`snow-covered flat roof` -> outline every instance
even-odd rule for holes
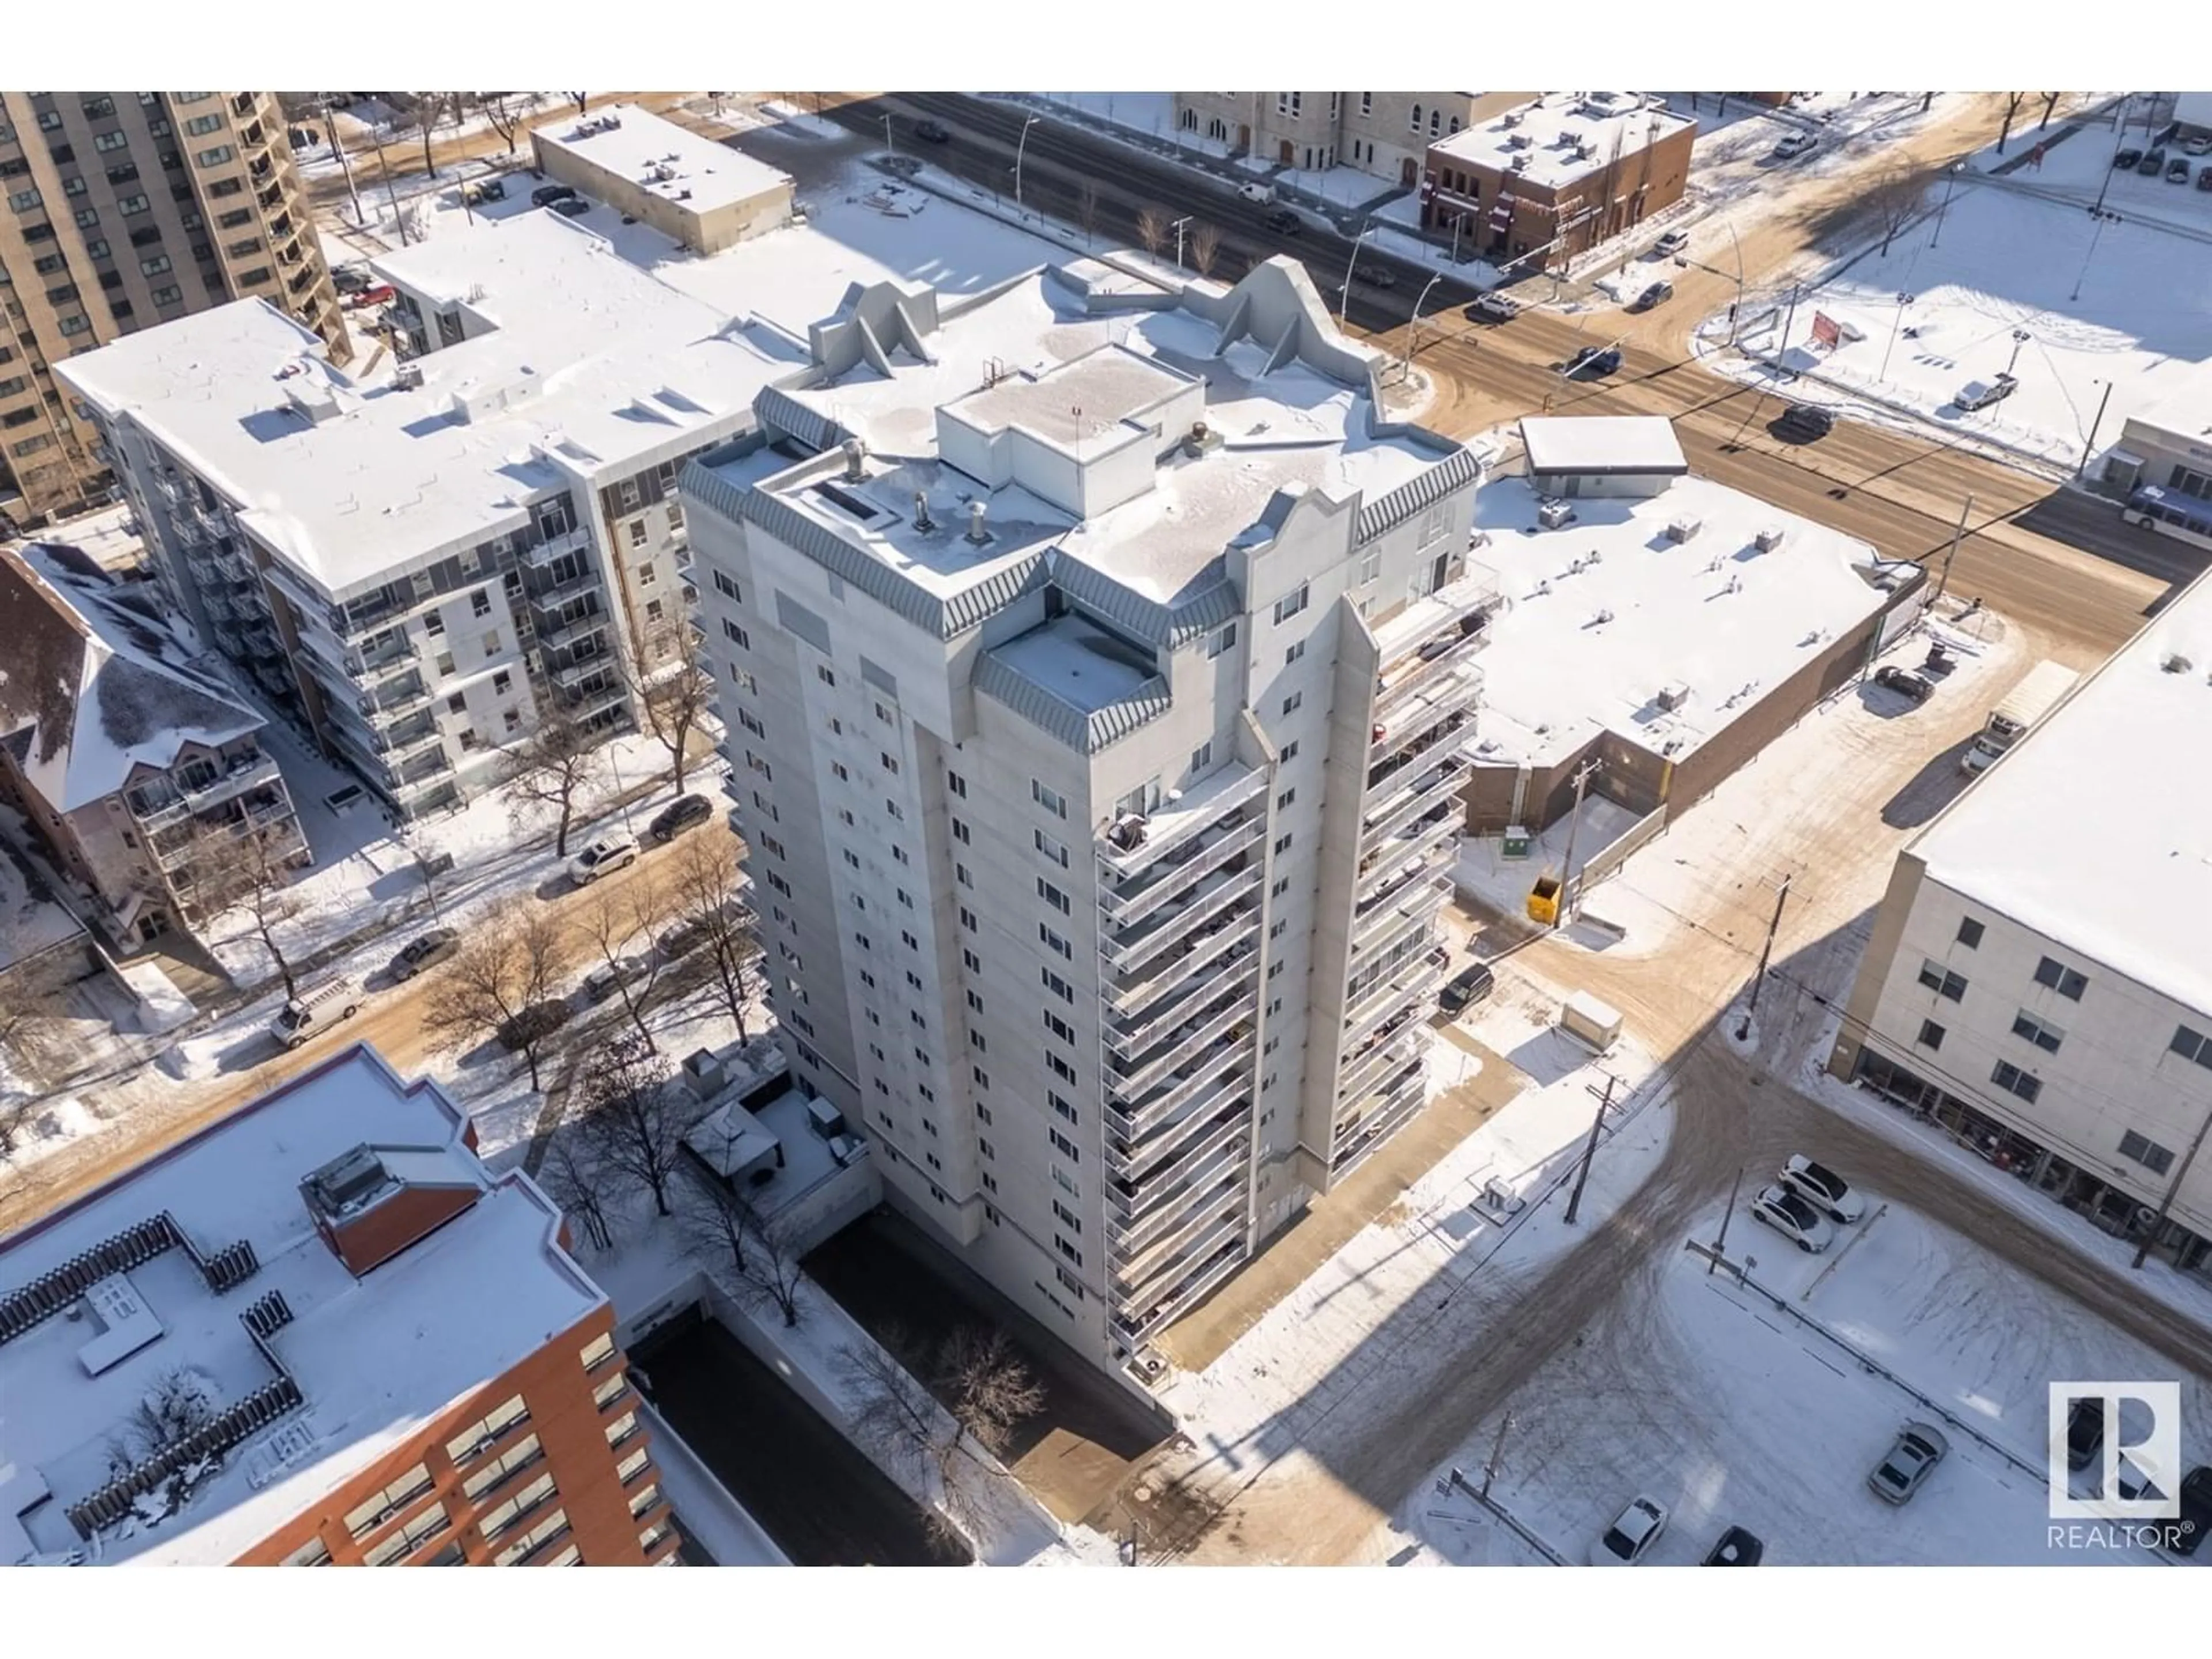
[[[1279,491],[1324,490],[1340,499],[1361,492],[1370,502],[1445,459],[1445,452],[1401,434],[1372,429],[1377,416],[1364,392],[1294,359],[1270,369],[1268,349],[1246,337],[1224,343],[1217,325],[1182,308],[1090,314],[1074,288],[1041,269],[981,302],[949,313],[931,339],[928,362],[901,353],[889,374],[866,365],[793,396],[860,438],[877,457],[934,457],[939,406],[1031,429],[1054,447],[1089,460],[1126,441],[1121,415],[1173,397],[1179,386],[1204,382],[1204,422],[1223,441],[1199,457],[1176,449],[1156,465],[1150,487],[1082,520],[1019,487],[1001,487],[988,497],[991,525],[1019,525],[1031,546],[1042,538],[1149,599],[1171,600],[1260,517]],[[842,536],[893,557],[939,570],[943,528],[964,529],[963,492],[975,493],[975,481],[926,460],[882,487],[896,494],[898,514],[866,526],[816,499],[796,502]],[[945,580],[959,589],[996,574],[998,561],[962,557]],[[908,507],[916,487],[945,491],[931,498],[934,531],[916,533]]]
[[[465,305],[495,325],[490,331],[413,360],[422,385],[405,388],[388,356],[365,341],[351,371],[330,365],[311,332],[258,299],[216,307],[121,339],[60,366],[66,377],[100,407],[130,414],[240,505],[246,526],[334,598],[374,586],[425,558],[520,526],[530,499],[696,431],[703,443],[745,416],[756,389],[793,368],[788,343],[731,324],[731,314],[659,281],[586,228],[544,210],[509,215],[482,235],[435,240],[375,261],[388,277],[434,300]]]
[[[792,187],[790,177],[734,148],[720,143],[636,106],[617,104],[533,128],[532,137],[549,148],[576,156],[592,167],[619,175],[694,212],[705,213]]]
[[[432,1082],[404,1083],[371,1049],[360,1045],[276,1090],[223,1122],[0,1245],[0,1298],[101,1243],[166,1213],[204,1257],[240,1242],[252,1245],[259,1271],[219,1297],[184,1249],[167,1248],[108,1281],[100,1298],[52,1315],[0,1346],[0,1565],[83,1548],[88,1559],[180,1564],[229,1562],[453,1404],[589,1316],[605,1298],[557,1244],[558,1212],[525,1176],[491,1180],[462,1140],[467,1119]],[[201,1410],[223,1411],[272,1380],[274,1372],[241,1322],[242,1312],[274,1291],[294,1316],[266,1339],[305,1401],[231,1449],[171,1514],[153,1498],[84,1545],[65,1512],[108,1481],[112,1449],[141,1452],[140,1405],[165,1389],[198,1396]],[[477,1188],[474,1204],[428,1237],[356,1279],[317,1234],[300,1182],[363,1143],[394,1147],[393,1163],[435,1157],[439,1185]],[[95,1338],[118,1347],[152,1332],[151,1340],[94,1376],[82,1352]],[[118,1328],[113,1310],[135,1303],[139,1311]]]
[[[2212,1015],[2212,954],[2205,951],[2203,918],[2212,915],[2212,777],[2195,760],[2212,731],[2212,582],[2199,577],[1997,764],[1988,769],[1911,845],[1934,881],[2191,1009]],[[2141,780],[2114,811],[2081,811],[2085,780]]]
[[[1532,474],[1684,474],[1688,468],[1669,418],[1662,416],[1528,416],[1518,424]]]
[[[1437,155],[1504,173],[1522,163],[1515,175],[1534,185],[1557,189],[1605,170],[1619,157],[1628,157],[1695,125],[1692,118],[1672,112],[1661,100],[1637,93],[1553,93],[1454,134],[1431,146]]]
[[[1489,538],[1473,556],[1496,571],[1504,606],[1492,617],[1491,641],[1480,659],[1486,685],[1475,753],[1484,764],[1553,765],[1608,729],[1653,750],[1683,757],[1731,723],[1834,639],[1880,609],[1887,596],[1866,579],[1879,557],[1868,544],[1694,476],[1649,499],[1582,497],[1571,502],[1577,519],[1557,531],[1536,528],[1538,497],[1522,477],[1486,483],[1476,499],[1476,525]],[[1668,528],[1677,520],[1698,524],[1687,542],[1672,541]],[[1779,546],[1762,553],[1755,542],[1769,528],[1783,532]]]

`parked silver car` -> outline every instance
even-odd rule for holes
[[[1869,1486],[1879,1498],[1893,1505],[1901,1505],[1911,1499],[1948,1450],[1948,1440],[1935,1426],[1921,1422],[1906,1423],[1892,1448],[1868,1478]]]

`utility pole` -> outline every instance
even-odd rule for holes
[[[1777,353],[1778,366],[1785,365],[1789,345],[1789,338],[1794,322],[1794,314],[1799,295],[1799,288],[1794,283],[1790,291],[1788,307]]]
[[[1346,272],[1341,293],[1339,316],[1340,332],[1346,326],[1350,291],[1358,250],[1371,227],[1371,215],[1369,222],[1363,225],[1352,244],[1351,254],[1347,260]]]
[[[1178,271],[1183,269],[1183,258],[1186,232],[1192,220],[1188,215],[1173,221],[1171,228],[1175,230],[1176,240],[1176,262]]]
[[[1755,1012],[1784,909],[1795,875],[1785,875],[1779,887],[1774,910],[1762,949],[1744,1018],[1738,1029],[1738,1041],[1748,1041],[1751,1024]]]
[[[1954,161],[1947,170],[1947,179],[1945,193],[1938,212],[1930,243],[1931,251],[1939,246],[1941,232],[1955,186],[1956,179],[1965,165],[1963,161]]]
[[[1593,758],[1578,769],[1574,780],[1575,795],[1562,874],[1560,892],[1553,924],[1554,930],[1571,921],[1571,908],[1578,890],[1575,883],[1573,860],[1585,789],[1589,781],[1599,769],[1601,763]]]
[[[371,132],[380,166],[404,247],[410,242],[404,215],[400,207],[396,188],[384,150],[380,130],[372,123]]]
[[[1486,1501],[1502,1455],[1502,1449],[1507,1435],[1513,1425],[1512,1413],[1509,1408],[1503,1419],[1489,1458],[1485,1466],[1482,1483],[1478,1496]]]
[[[1947,589],[1952,564],[1964,535],[1974,498],[1970,494],[1966,499],[1959,522],[1940,569],[1936,589],[1929,602],[1930,608],[1940,603]]]
[[[1886,347],[1882,367],[1878,378],[1886,381],[1887,368],[1905,309],[1915,301],[1916,296],[1911,293],[1900,292],[1897,295],[1897,311],[1893,318],[1892,332]]]
[[[1724,1253],[1725,1242],[1741,1183],[1745,1166],[1740,1165],[1732,1182],[1729,1200],[1713,1249],[1713,1255],[1708,1258],[1708,1276],[1710,1277]]]
[[[2197,1130],[2165,1193],[2131,1264],[2135,1270],[2142,1269],[2159,1232],[2165,1224],[2180,1186],[2194,1162],[2212,1127],[2212,1114],[2209,1114]]]
[[[2105,390],[2102,395],[2086,442],[2081,464],[2077,470],[2077,480],[2082,477],[2094,453],[2094,441],[2112,391],[2113,382],[2106,379],[2104,382]]]
[[[337,125],[335,104],[326,100],[324,107],[326,125],[333,149],[339,160],[353,207],[357,228],[365,228],[365,216],[350,167],[350,163]]]
[[[887,110],[884,114],[883,118],[885,130],[887,149],[890,156],[896,158],[897,154],[893,132],[892,114]]]
[[[1576,1224],[1581,1200],[1618,1078],[1608,1073],[1592,1127],[1589,1139],[1587,1142],[1568,1207],[1563,1218],[1565,1224]]]

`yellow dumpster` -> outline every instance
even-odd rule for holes
[[[1534,883],[1527,902],[1527,913],[1532,921],[1548,926],[1557,923],[1562,883],[1558,877],[1547,872]]]

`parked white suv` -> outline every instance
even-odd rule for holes
[[[1781,1184],[1766,1187],[1751,1204],[1752,1215],[1797,1244],[1802,1250],[1815,1254],[1825,1251],[1834,1240],[1833,1226],[1803,1200]]]
[[[569,860],[569,872],[577,885],[587,885],[609,872],[627,867],[636,860],[640,849],[635,838],[624,833],[600,837]]]

